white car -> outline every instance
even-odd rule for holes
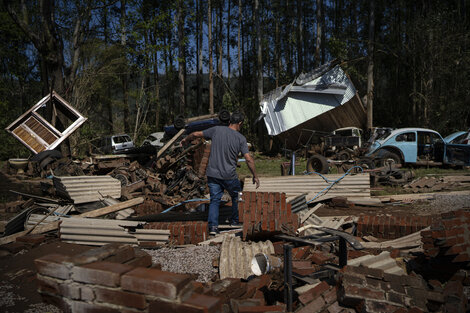
[[[142,145],[151,145],[157,147],[163,147],[164,143],[160,142],[163,138],[165,133],[163,132],[156,132],[151,134],[144,140]]]

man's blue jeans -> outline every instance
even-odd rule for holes
[[[238,194],[241,190],[240,183],[238,179],[229,180],[225,180],[207,176],[210,193],[210,201],[208,219],[208,227],[218,227],[219,212],[219,208],[222,196],[223,196],[224,190],[227,190],[232,200],[232,208],[231,223],[239,223],[238,204]]]

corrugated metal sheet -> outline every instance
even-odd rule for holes
[[[296,176],[261,177],[260,178],[260,186],[257,190],[251,182],[251,179],[246,178],[244,186],[244,191],[273,192],[284,192],[288,197],[293,196],[299,196],[303,194],[307,194],[307,201],[311,200],[315,196],[331,184],[327,182],[319,176],[315,175],[300,175]],[[370,173],[347,175],[330,189],[327,193],[315,199],[317,201],[339,196],[354,197],[370,197]],[[344,176],[339,174],[332,174],[328,175],[323,175],[330,181],[336,180]]]
[[[355,87],[344,72],[339,66],[335,66],[319,77],[301,86],[288,85],[284,90],[279,88],[268,93],[260,104],[265,123],[269,134],[273,136],[282,135],[280,140],[287,141],[292,145],[297,144],[299,136],[303,129],[331,131],[337,128],[352,126],[364,128],[366,121],[366,112],[356,92]]]
[[[270,254],[274,254],[274,247],[271,241],[259,242],[252,242],[250,243],[241,241],[241,237],[229,236],[225,236],[221,248],[219,263],[219,268],[220,280],[228,277],[233,278],[241,278],[246,279],[253,274],[251,267],[251,262],[254,256],[259,253]]]
[[[60,177],[54,177],[53,180],[54,186],[58,194],[73,200],[75,204],[85,203],[102,200],[104,197],[119,198],[121,197],[121,185],[120,181],[110,176],[82,176]]]

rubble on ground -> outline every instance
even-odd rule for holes
[[[371,198],[371,181],[383,179],[393,183],[403,183],[410,177],[365,173],[347,175],[327,175],[322,179],[304,176],[262,178],[260,190],[253,190],[247,179],[239,205],[241,228],[224,225],[231,212],[231,204],[228,200],[220,210],[221,235],[209,236],[207,224],[207,192],[204,174],[211,146],[203,141],[194,141],[192,146],[167,145],[163,152],[123,156],[96,157],[79,160],[49,157],[40,161],[29,161],[23,173],[7,166],[4,175],[22,181],[29,189],[13,191],[18,199],[0,205],[0,213],[9,220],[0,224],[0,259],[15,261],[46,244],[57,240],[91,248],[70,253],[51,251],[34,259],[35,267],[26,277],[37,285],[37,290],[45,304],[60,308],[64,312],[320,312],[464,312],[469,310],[470,281],[468,277],[470,260],[470,192],[464,190],[446,195],[415,193],[415,189],[426,192],[457,187],[465,189],[469,176],[420,179],[410,183],[411,194]],[[22,301],[7,284],[0,288],[5,295],[3,301],[10,311],[15,301]],[[435,201],[433,210],[420,209],[425,201]],[[415,211],[406,212],[409,203],[416,204]],[[6,275],[27,275],[19,271]]]

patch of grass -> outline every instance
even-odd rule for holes
[[[435,176],[437,177],[449,175],[466,175],[470,174],[470,172],[468,169],[456,168],[447,168],[431,167],[427,168],[423,167],[417,167],[415,168],[405,168],[408,170],[412,170],[414,174],[415,179],[427,176]]]
[[[284,162],[288,162],[291,160],[281,157],[274,158],[270,157],[266,157],[259,155],[255,155],[255,165],[258,176],[281,176],[281,164]],[[302,174],[306,168],[306,159],[302,158],[297,158],[296,162],[295,171],[296,175]],[[237,170],[240,177],[252,176],[249,170],[245,162],[239,162],[240,166]]]

